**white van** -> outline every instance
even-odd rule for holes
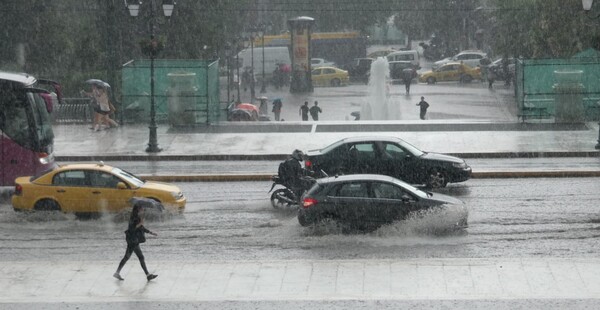
[[[266,79],[270,79],[278,64],[284,64],[291,65],[290,55],[288,47],[264,47],[264,55],[265,59],[264,66],[264,70]],[[262,78],[263,47],[255,47],[253,52],[254,60],[254,74],[257,80],[261,80]],[[252,66],[252,50],[248,48],[238,52],[240,70],[241,69],[248,68]]]
[[[403,51],[399,51],[393,52],[387,55],[388,62],[395,61],[410,61],[416,68],[420,68],[420,64],[419,55],[417,51],[415,50],[405,50]]]

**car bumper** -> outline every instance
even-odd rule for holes
[[[316,224],[318,221],[318,217],[315,213],[308,209],[304,209],[300,208],[298,212],[298,220],[301,226],[310,226]]]
[[[11,198],[11,203],[15,211],[29,211],[33,210],[33,205],[31,204],[27,204],[24,197],[22,196],[13,195]]]
[[[460,170],[456,170],[449,176],[450,178],[450,182],[463,182],[469,180],[471,177],[472,172],[472,168],[471,167],[467,167]]]

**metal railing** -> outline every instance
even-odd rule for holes
[[[62,102],[58,104],[53,107],[52,118],[54,123],[68,124],[73,123],[92,123],[93,119],[93,110],[90,104],[90,98],[64,98]]]

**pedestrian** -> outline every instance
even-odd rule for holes
[[[308,114],[309,112],[308,101],[305,101],[304,105],[301,106],[299,110],[299,115],[301,115],[302,119],[302,121],[308,121]]]
[[[491,89],[493,88],[493,84],[495,80],[496,76],[495,68],[490,68],[490,70],[488,70],[487,78],[488,82],[488,88]]]
[[[158,237],[158,235],[144,227],[144,208],[141,203],[135,203],[129,221],[128,228],[125,232],[127,245],[126,252],[119,264],[117,271],[112,275],[119,280],[125,280],[121,277],[120,272],[134,251],[139,260],[142,268],[146,275],[147,280],[149,281],[157,277],[157,275],[149,273],[146,266],[144,257],[139,244],[145,242],[145,232]]]
[[[309,109],[311,116],[314,121],[318,121],[319,119],[319,113],[322,113],[322,109],[318,106],[318,101],[315,101],[313,106]]]
[[[110,114],[112,114],[115,110],[114,106],[110,103],[106,87],[100,86],[101,85],[92,84],[92,92],[88,93],[82,90],[81,94],[92,98],[93,102],[94,115],[94,119],[91,130],[100,131],[103,124],[108,128],[113,127],[118,127],[118,125],[115,121],[110,118]]]
[[[410,92],[410,88],[413,77],[414,79],[415,73],[415,72],[413,68],[404,68],[402,72],[402,78],[405,85],[406,94],[408,95]]]
[[[272,112],[274,113],[275,120],[278,121],[280,120],[280,116],[282,108],[282,103],[281,99],[278,98],[274,100],[272,104],[273,104]]]
[[[420,118],[421,120],[425,120],[427,110],[429,106],[429,105],[424,99],[424,97],[421,97],[421,101],[416,105],[419,106],[420,106]]]

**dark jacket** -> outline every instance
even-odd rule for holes
[[[132,217],[129,222],[128,228],[125,232],[126,236],[126,240],[128,244],[136,244],[143,243],[146,241],[145,237],[145,233],[151,232],[143,226],[136,227],[141,221],[141,217]]]

